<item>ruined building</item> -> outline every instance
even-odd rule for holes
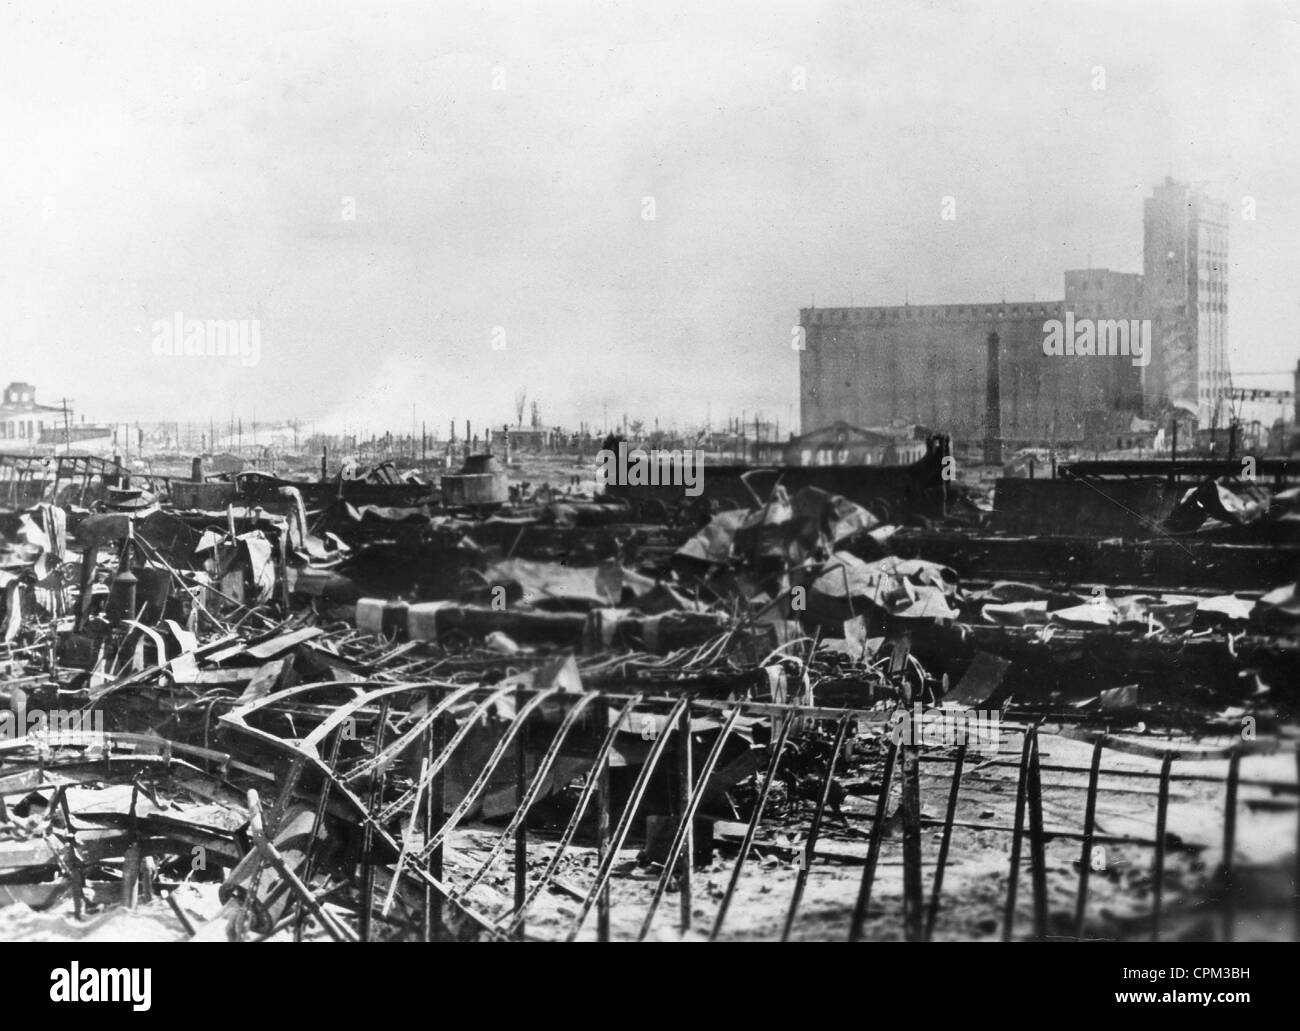
[[[1218,399],[1230,388],[1226,332],[1228,305],[1227,261],[1228,233],[1227,206],[1168,178],[1145,202],[1144,275],[1144,301],[1160,342],[1147,373],[1146,395],[1151,399],[1194,405],[1201,425],[1211,424]]]
[[[801,425],[807,431],[839,421],[858,426],[881,426],[897,420],[940,428],[960,439],[982,439],[986,434],[989,337],[996,333],[1001,439],[1008,444],[1102,442],[1126,432],[1135,415],[1155,415],[1172,404],[1192,408],[1203,425],[1211,423],[1216,400],[1228,387],[1226,340],[1226,213],[1223,205],[1169,179],[1145,203],[1145,275],[1100,269],[1066,270],[1063,300],[805,309],[800,312],[805,345],[800,357]],[[1063,326],[1096,326],[1096,334],[1082,353],[1044,354],[1045,326],[1054,319]],[[1145,354],[1103,353],[1099,341],[1109,341],[1113,351],[1120,331],[1136,330],[1149,319],[1150,348]]]
[[[63,424],[63,411],[61,407],[41,404],[35,401],[35,385],[23,382],[12,382],[3,390],[3,399],[0,403],[0,450],[35,446],[41,438]]]

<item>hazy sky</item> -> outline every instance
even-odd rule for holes
[[[501,424],[525,385],[548,423],[631,415],[692,420],[761,409],[787,426],[797,409],[797,364],[790,331],[803,305],[926,303],[1062,297],[1061,269],[1088,265],[1141,272],[1142,198],[1167,174],[1206,184],[1232,203],[1229,336],[1235,370],[1291,369],[1300,355],[1300,6],[1294,3],[880,2],[399,3],[339,2],[105,3],[9,3],[0,16],[0,376],[33,381],[46,403],[66,394],[90,418],[194,419],[296,415],[317,425],[404,429],[415,416],[443,429],[449,417]],[[259,319],[261,363],[153,354],[153,324],[178,312],[188,319]],[[956,197],[956,221],[940,219],[942,197]],[[1240,218],[1243,197],[1255,198],[1255,221]]]

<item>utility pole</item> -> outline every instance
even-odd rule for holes
[[[64,425],[65,447],[65,454],[70,453],[70,431],[69,422],[70,412],[68,407],[70,400],[64,396],[61,400]]]

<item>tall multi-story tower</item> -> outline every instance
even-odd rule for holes
[[[1168,177],[1144,203],[1144,304],[1153,322],[1153,359],[1146,371],[1145,393],[1149,410],[1165,403],[1193,407],[1202,426],[1211,425],[1229,383],[1226,335],[1228,296],[1227,272],[1228,220],[1227,205]]]
[[[1065,271],[1064,300],[806,309],[799,314],[803,337],[800,359],[801,424],[805,432],[843,421],[862,428],[900,422],[923,424],[968,440],[1001,438],[1016,447],[1025,443],[1104,442],[1125,436],[1135,414],[1159,418],[1172,405],[1189,410],[1203,427],[1226,424],[1224,405],[1230,384],[1227,351],[1227,205],[1169,178],[1144,201],[1144,274],[1088,268]],[[1097,324],[1151,320],[1149,364],[1118,355],[1051,355],[1043,348],[1049,321],[1084,318]],[[990,378],[996,378],[997,433],[985,426]],[[996,362],[988,362],[989,333],[997,334]]]

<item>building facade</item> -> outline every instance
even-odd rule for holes
[[[1187,187],[1167,180],[1145,204],[1145,274],[1079,268],[1063,273],[1063,300],[805,309],[801,311],[800,420],[805,433],[840,421],[855,426],[880,426],[899,421],[922,424],[966,441],[988,437],[989,341],[994,333],[1001,443],[1011,446],[1104,442],[1126,433],[1135,415],[1150,415],[1180,403],[1193,406],[1204,423],[1211,421],[1215,402],[1228,387],[1226,348],[1226,221],[1223,208]],[[1045,339],[1052,323],[1091,334],[1076,354],[1073,338],[1064,353],[1045,353]],[[1137,340],[1145,340],[1143,355],[1136,354]]]
[[[48,434],[61,424],[64,417],[62,408],[38,404],[35,400],[35,387],[30,383],[12,382],[5,388],[0,408],[0,450],[33,450],[41,441],[42,436]]]
[[[1227,206],[1184,184],[1167,178],[1144,203],[1144,295],[1149,314],[1155,323],[1158,345],[1147,379],[1146,395],[1152,402],[1193,407],[1203,426],[1216,422],[1216,409],[1230,385],[1227,349],[1228,279],[1228,223]]]

